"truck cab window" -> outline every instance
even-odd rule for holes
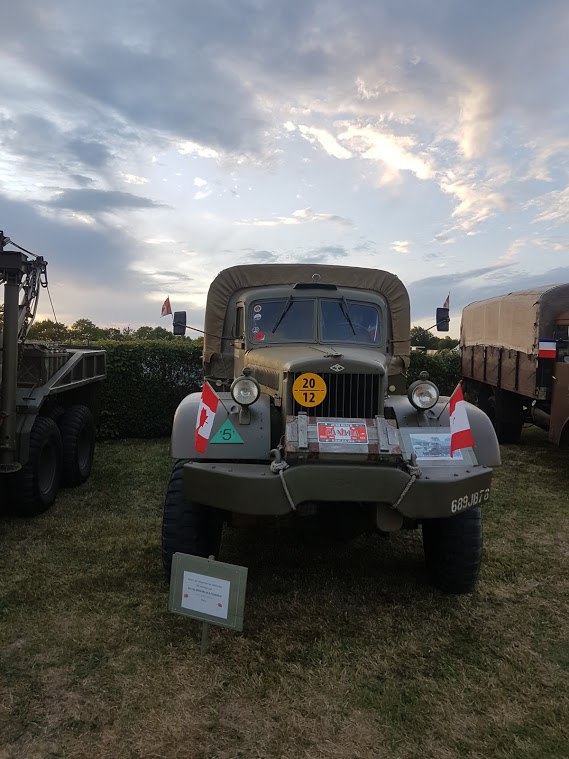
[[[358,342],[378,344],[380,340],[380,331],[379,310],[375,305],[358,301],[334,300],[322,300],[320,305],[321,317],[321,330],[322,340],[327,341]]]
[[[242,338],[244,335],[244,310],[242,306],[237,308],[236,319],[235,336],[238,338]]]
[[[299,299],[292,297],[286,298],[255,301],[250,308],[249,323],[247,327],[248,336],[250,340],[262,343],[279,343],[292,341],[315,342],[314,299]]]

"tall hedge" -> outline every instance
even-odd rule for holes
[[[107,352],[107,380],[103,385],[102,408],[98,433],[103,437],[158,437],[170,435],[174,413],[181,400],[189,393],[198,391],[202,384],[202,347],[200,343],[187,340],[176,341],[158,340],[131,340],[125,341],[105,341],[100,344]],[[452,350],[444,350],[433,356],[418,351],[412,352],[407,384],[418,379],[421,371],[426,371],[439,388],[442,395],[448,395],[455,389],[460,373],[460,354]]]
[[[432,355],[419,351],[412,351],[411,358],[408,374],[408,385],[420,378],[419,375],[421,371],[427,371],[429,375],[429,379],[433,381],[439,389],[441,395],[450,395],[456,387],[460,379],[460,372],[461,364],[460,353],[455,350],[442,350],[437,353]]]
[[[107,352],[107,378],[103,385],[99,434],[104,437],[152,437],[169,436],[175,410],[182,399],[189,393],[200,389],[202,381],[201,357],[203,348],[189,340],[133,340],[128,342],[104,341],[100,344]]]

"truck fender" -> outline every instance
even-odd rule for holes
[[[494,428],[490,419],[482,410],[470,403],[465,401],[467,415],[474,441],[474,451],[479,465],[491,467],[501,465],[500,447]],[[449,398],[443,396],[433,410],[437,416],[440,426],[449,427]],[[441,414],[439,410],[443,404],[447,404]]]
[[[241,409],[228,392],[217,393],[219,400],[207,445],[204,453],[197,452],[195,445],[196,429],[201,396],[201,391],[186,396],[178,406],[174,416],[170,448],[171,456],[177,459],[204,460],[236,460],[241,459],[269,461],[271,448],[270,421],[270,401],[268,395],[262,394],[256,402],[249,407],[249,420],[246,424],[246,415],[241,414]]]

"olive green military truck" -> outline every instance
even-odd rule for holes
[[[461,368],[465,388],[477,394],[478,404],[491,418],[500,442],[519,444],[524,421],[530,422],[548,431],[550,441],[557,446],[569,446],[569,282],[513,292],[470,304],[463,309],[461,328]]]
[[[46,268],[48,263],[41,257],[18,250],[4,249],[11,241],[0,232],[0,281],[3,297],[0,330],[0,511],[23,517],[38,515],[54,503],[60,484],[71,486],[82,484],[89,475],[93,458],[96,420],[101,384],[106,374],[106,353],[102,350],[57,345],[53,343],[26,341],[26,336],[35,317],[41,287],[47,287]]]
[[[482,411],[467,403],[467,414],[476,447],[450,453],[449,402],[426,377],[407,386],[410,319],[407,289],[395,275],[380,270],[326,265],[242,265],[223,270],[212,283],[206,305],[204,349],[204,391],[186,396],[175,413],[170,452],[176,460],[166,495],[163,522],[163,564],[168,578],[174,551],[209,557],[219,552],[223,523],[238,524],[257,516],[301,519],[309,515],[325,527],[328,520],[338,520],[348,535],[373,529],[384,533],[421,527],[427,571],[430,580],[447,593],[471,592],[479,574],[482,543],[482,507],[489,498],[493,466],[500,464],[499,446],[491,422]],[[185,312],[174,313],[174,332],[185,333]]]

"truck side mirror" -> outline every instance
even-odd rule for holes
[[[173,319],[173,334],[179,336],[184,336],[186,333],[186,314],[185,310],[180,312],[174,312]]]
[[[436,309],[436,325],[437,331],[442,332],[448,332],[450,323],[449,310],[450,309],[442,307]]]

